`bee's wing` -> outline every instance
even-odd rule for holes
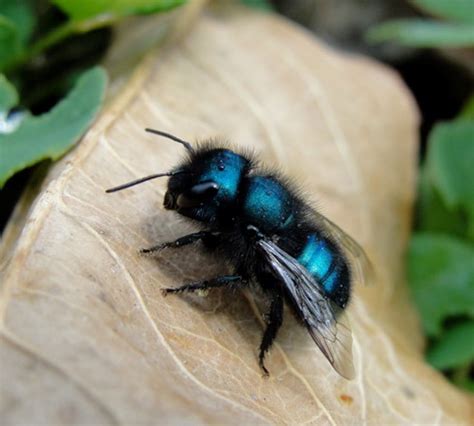
[[[350,236],[337,225],[323,215],[313,210],[313,217],[321,230],[324,231],[328,238],[329,238],[337,243],[347,256],[352,267],[353,279],[356,282],[367,284],[373,283],[374,279],[374,272],[372,264],[361,246]]]
[[[257,244],[272,271],[280,278],[285,287],[285,292],[291,301],[296,313],[305,325],[314,341],[336,371],[345,378],[350,379],[354,378],[354,369],[352,361],[352,337],[350,328],[345,320],[341,309],[328,299],[323,292],[322,288],[302,265],[298,261],[272,242],[262,239]]]

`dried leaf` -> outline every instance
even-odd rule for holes
[[[415,183],[418,117],[413,102],[395,73],[367,59],[336,53],[286,21],[269,14],[234,9],[205,14],[182,43],[150,56],[140,65],[122,93],[110,103],[81,145],[56,166],[47,186],[37,200],[3,275],[1,300],[2,416],[6,423],[193,424],[468,424],[472,401],[423,362],[421,332],[403,280],[403,257],[408,239]],[[151,259],[138,256],[137,248],[183,235],[193,226],[161,207],[165,182],[154,181],[128,191],[106,196],[103,189],[149,173],[168,170],[183,154],[180,147],[144,133],[143,127],[155,127],[191,140],[221,135],[242,146],[257,149],[268,164],[279,164],[286,173],[304,182],[307,192],[319,200],[320,209],[363,244],[376,267],[377,285],[357,289],[351,313],[356,379],[348,382],[334,372],[303,329],[288,315],[267,364],[272,374],[268,381],[261,377],[256,358],[262,330],[261,301],[246,294],[215,291],[204,297],[161,297],[160,288],[221,272],[225,266],[192,248]]]

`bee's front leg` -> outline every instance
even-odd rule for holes
[[[174,241],[162,243],[152,247],[148,248],[141,249],[140,252],[142,254],[148,254],[160,251],[167,248],[179,248],[207,238],[214,238],[221,234],[213,231],[201,231],[195,233],[189,234],[179,238]]]

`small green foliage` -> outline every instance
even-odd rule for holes
[[[468,392],[474,393],[474,380],[470,379],[469,377],[465,377],[464,380],[460,380],[455,382],[459,387],[465,388],[465,390],[470,391]]]
[[[411,2],[422,10],[431,15],[448,20],[470,23],[474,23],[474,16],[472,0],[411,0]]]
[[[472,0],[410,0],[414,5],[432,15],[449,20],[464,22],[474,24],[474,5]]]
[[[2,69],[8,64],[23,53],[26,48],[26,44],[34,27],[35,22],[30,2],[26,0],[19,1],[17,0],[0,0],[0,69]]]
[[[9,73],[28,62],[52,46],[75,34],[84,33],[96,29],[112,25],[127,16],[141,14],[149,14],[157,12],[164,12],[183,4],[187,0],[52,0],[51,2],[64,11],[70,20],[57,27],[30,46],[25,46],[24,42],[28,39],[34,24],[31,15],[31,10],[29,0],[24,2],[16,0],[0,0],[0,70]],[[7,14],[3,16],[1,11],[4,3],[4,8]]]
[[[19,55],[22,49],[19,34],[13,22],[1,15],[0,16],[0,70],[6,64],[10,62],[13,58]]]
[[[403,19],[393,20],[374,26],[367,31],[366,37],[369,42],[395,42],[402,45],[413,47],[438,48],[449,48],[470,47],[474,46],[474,5],[473,0],[411,0],[413,4],[433,16],[445,20],[441,21],[429,19]]]
[[[0,15],[9,20],[14,26],[17,32],[20,43],[23,45],[27,42],[30,37],[36,23],[33,11],[31,0],[0,0]]]
[[[88,19],[102,15],[124,16],[136,14],[147,14],[166,11],[183,4],[186,0],[52,0],[52,2],[60,8],[69,16],[71,20],[78,21]]]
[[[412,238],[408,255],[408,273],[413,295],[419,308],[426,333],[431,337],[431,345],[428,351],[428,360],[437,368],[450,370],[450,377],[457,384],[467,389],[474,389],[474,382],[469,376],[469,366],[474,363],[474,179],[474,104],[471,98],[463,109],[457,120],[436,125],[429,136],[427,155],[420,174],[419,197],[417,209],[417,231]]]
[[[417,231],[412,238],[408,255],[408,273],[413,295],[418,306],[426,333],[431,337],[431,344],[428,350],[427,359],[434,367],[444,370],[449,370],[449,377],[459,386],[474,391],[474,381],[469,377],[470,366],[474,364],[474,96],[471,97],[462,110],[457,120],[437,124],[429,135],[427,155],[420,174],[419,195],[417,210]]]
[[[437,337],[441,335],[444,320],[451,317],[466,315],[474,319],[474,248],[469,244],[458,238],[447,235],[423,233],[418,233],[411,240],[408,259],[408,274],[414,297],[420,311],[424,327],[429,336]]]
[[[18,95],[13,85],[0,73],[0,117],[4,116],[8,113],[10,109],[17,105],[18,101]]]
[[[425,167],[421,170],[419,178],[417,215],[416,219],[418,231],[434,233],[451,234],[462,238],[466,235],[468,227],[467,217],[462,212],[457,209],[449,209],[446,205],[438,190],[435,186]]]
[[[460,116],[461,119],[474,120],[474,95],[472,95],[465,104],[463,108],[462,109]]]
[[[467,47],[474,46],[474,25],[469,23],[446,23],[423,19],[400,19],[383,23],[370,29],[367,33],[367,40],[370,42],[378,42],[393,41],[405,46],[416,47]]]
[[[437,124],[430,135],[426,166],[427,172],[434,187],[437,188],[444,204],[450,211],[459,212],[467,217],[469,225],[467,229],[474,229],[474,183],[474,120],[458,120],[453,122]],[[474,233],[470,236],[474,242]]]
[[[454,326],[444,333],[441,339],[432,346],[427,356],[428,361],[436,368],[441,369],[450,369],[469,364],[474,358],[474,320],[469,320]]]
[[[240,0],[241,2],[242,3],[246,5],[255,9],[259,9],[263,10],[270,11],[274,9],[270,1],[268,0]]]
[[[39,116],[28,115],[14,132],[10,133],[0,134],[0,189],[14,173],[46,159],[56,160],[69,150],[83,134],[96,116],[103,100],[106,84],[106,74],[102,68],[96,67],[84,73],[78,80],[75,86],[69,94],[49,112]],[[11,92],[11,88],[4,78],[0,82],[0,99],[3,100],[3,105],[11,106],[15,96]]]
[[[4,76],[0,73],[0,188],[16,172],[45,159],[56,159],[63,155],[85,131],[97,113],[104,94],[106,77],[104,71],[97,68],[84,74],[78,81],[72,92],[49,112],[40,116],[31,116],[26,112],[9,121],[9,110],[20,102],[17,92]],[[76,34],[111,25],[129,15],[163,12],[183,4],[187,0],[52,0],[51,2],[64,11],[69,19],[53,28],[40,38],[29,44],[36,22],[33,10],[33,0],[0,0],[0,71],[14,78],[15,84],[22,88],[22,75],[15,72],[49,49]],[[64,77],[60,69],[59,74],[63,80],[70,79],[77,69],[70,69]],[[46,89],[36,91],[46,97],[52,92]]]

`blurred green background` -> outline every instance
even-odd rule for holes
[[[308,28],[328,43],[342,50],[370,55],[397,69],[417,100],[422,116],[421,130],[419,190],[413,234],[407,255],[407,272],[414,300],[418,307],[428,342],[426,355],[428,362],[445,373],[457,385],[474,393],[474,16],[474,0],[240,0],[241,4],[270,13],[280,13]],[[62,156],[84,133],[100,109],[104,96],[107,78],[103,69],[97,66],[113,40],[113,25],[131,15],[165,13],[184,4],[184,0],[0,0],[0,206],[0,232],[4,228],[22,192],[38,168]]]

